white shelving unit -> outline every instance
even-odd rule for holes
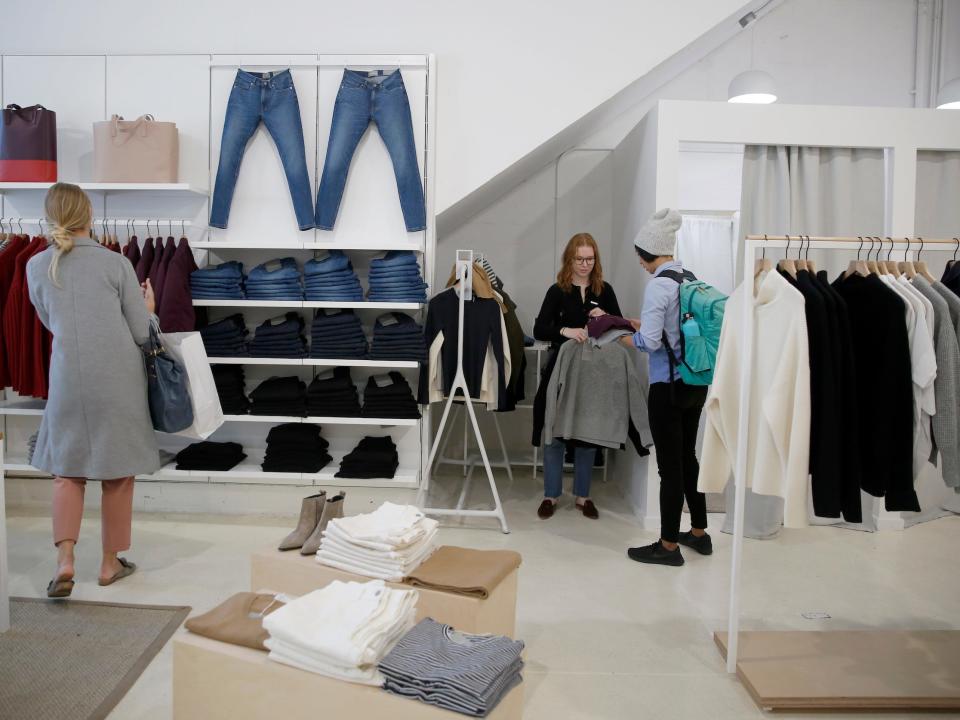
[[[347,250],[360,274],[376,253],[401,250],[417,252],[426,281],[432,284],[435,243],[434,191],[436,124],[436,75],[433,55],[168,55],[125,56],[21,56],[1,65],[4,97],[28,87],[62,110],[63,127],[88,129],[59,135],[59,177],[75,183],[88,169],[92,124],[117,111],[130,116],[145,105],[177,123],[181,135],[180,183],[76,183],[92,195],[97,218],[124,218],[172,218],[163,222],[186,230],[199,264],[235,259],[249,265],[290,253],[301,263],[323,250]],[[312,196],[316,197],[341,76],[345,67],[401,67],[410,105],[418,159],[424,183],[427,223],[425,232],[405,232],[392,163],[378,132],[371,130],[357,146],[334,231],[298,231],[286,179],[274,144],[263,126],[256,131],[246,149],[232,204],[228,229],[206,228],[219,161],[220,144],[228,98],[237,68],[254,71],[290,68],[298,94]],[[178,471],[169,465],[142,480],[159,481],[417,488],[423,475],[428,419],[423,419],[256,416],[230,416],[211,439],[241,441],[249,458],[228,472]],[[265,473],[260,466],[267,426],[292,422],[324,425],[334,461],[320,473]],[[372,374],[402,370],[415,389],[417,361],[210,357],[210,363],[247,366],[247,392],[269,375],[292,374],[306,380],[316,372],[335,367],[353,367],[359,383]],[[223,300],[195,300],[192,305],[209,313],[211,321],[237,311],[246,314],[249,330],[278,309],[301,311],[307,321],[314,310],[345,308],[360,313],[368,334],[373,314],[398,310],[419,317],[423,303]],[[398,445],[401,466],[394,478],[334,479],[342,458],[365,434],[390,435]],[[43,413],[43,401],[17,398],[0,402],[0,420],[13,426],[16,447],[8,447],[7,472],[37,473],[26,461],[24,441]],[[42,218],[43,195],[53,183],[0,183],[0,216]],[[206,93],[210,102],[195,102]]]

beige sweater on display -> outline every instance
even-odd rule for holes
[[[760,494],[781,496],[784,500],[784,526],[805,527],[808,523],[807,501],[811,407],[809,360],[804,297],[775,271],[762,274],[754,280],[754,353],[751,382],[747,464],[747,487]],[[736,461],[738,434],[741,363],[745,361],[743,354],[743,303],[752,301],[747,295],[750,285],[749,281],[741,284],[727,301],[714,378],[705,406],[706,424],[698,484],[700,492],[723,492]]]

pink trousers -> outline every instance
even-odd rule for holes
[[[102,531],[102,548],[104,553],[115,553],[128,549],[131,541],[132,507],[134,484],[133,476],[111,480],[101,481],[102,493],[101,507]],[[82,478],[68,478],[56,476],[54,480],[53,507],[53,529],[55,546],[64,540],[78,541],[83,511],[86,480]]]

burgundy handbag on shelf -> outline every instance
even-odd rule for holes
[[[11,103],[3,111],[2,125],[0,125],[0,182],[57,182],[57,148],[56,113],[38,104],[25,108]]]

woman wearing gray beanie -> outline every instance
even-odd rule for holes
[[[649,421],[655,445],[660,484],[661,538],[652,545],[628,549],[628,556],[637,562],[678,566],[685,564],[678,545],[687,546],[704,555],[712,554],[712,541],[706,533],[707,521],[705,496],[697,490],[699,467],[695,452],[700,417],[706,398],[707,388],[682,383],[672,363],[665,340],[675,359],[680,357],[679,287],[684,278],[694,279],[674,257],[677,233],[683,218],[676,210],[664,209],[656,212],[640,230],[634,241],[641,264],[653,277],[645,289],[641,320],[631,320],[636,333],[623,339],[624,343],[649,354],[650,386],[648,404]],[[679,533],[684,497],[690,510],[692,526],[691,532]]]

